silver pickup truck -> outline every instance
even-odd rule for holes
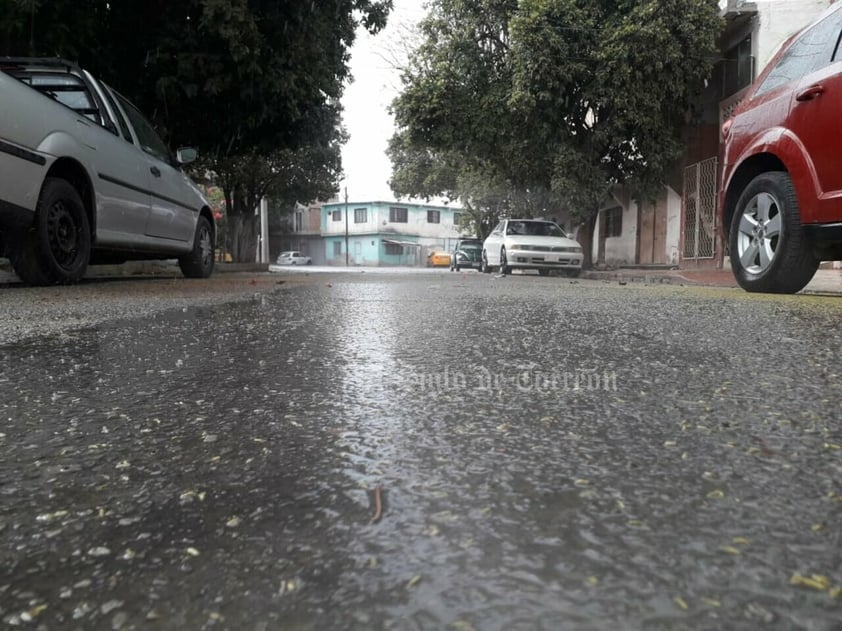
[[[88,264],[122,262],[135,259],[177,259],[185,277],[207,277],[213,272],[216,226],[207,200],[180,167],[196,158],[195,149],[180,148],[174,156],[141,112],[124,97],[73,63],[58,59],[0,58],[0,256],[4,250],[16,273],[28,284],[40,285],[75,282],[84,277]]]

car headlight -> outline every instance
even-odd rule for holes
[[[511,244],[510,247],[513,250],[518,250],[522,251],[531,249],[530,248],[530,246],[522,244]]]

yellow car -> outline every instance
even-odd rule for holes
[[[449,267],[451,262],[451,255],[446,252],[434,251],[429,254],[427,260],[427,267]]]

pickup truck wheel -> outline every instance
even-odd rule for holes
[[[197,223],[193,249],[190,253],[178,259],[179,265],[185,277],[192,278],[206,278],[210,276],[214,268],[214,253],[213,232],[209,222],[205,217],[200,216]]]
[[[769,172],[759,175],[750,182],[738,201],[730,232],[730,246],[732,270],[740,286],[748,292],[794,293],[806,286],[814,275],[819,264],[802,229],[797,196],[790,176],[784,172]]]
[[[87,215],[78,192],[65,180],[58,178],[46,178],[37,207],[34,225],[10,245],[11,262],[16,272],[24,282],[34,285],[65,284],[77,282],[84,276],[90,258],[91,236]]]

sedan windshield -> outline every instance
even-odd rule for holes
[[[552,237],[564,237],[565,235],[561,229],[554,223],[545,221],[513,221],[508,224],[506,232],[507,235],[551,236]]]

